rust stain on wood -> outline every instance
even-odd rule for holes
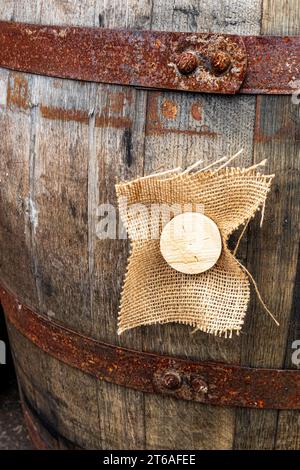
[[[42,105],[40,105],[40,110],[42,117],[53,120],[72,121],[88,124],[89,118],[87,111],[70,109],[65,109],[57,107],[53,107]]]
[[[7,107],[11,109],[16,108],[27,110],[30,106],[29,94],[28,87],[28,82],[25,76],[21,74],[15,73],[11,73],[9,77],[8,83],[7,94]]]
[[[52,120],[69,121],[79,122],[84,124],[88,124],[89,120],[89,115],[87,111],[81,110],[67,109],[42,105],[40,107],[41,117]],[[126,129],[132,127],[132,121],[130,118],[121,116],[111,116],[103,114],[97,114],[95,118],[95,126],[104,128],[111,127],[117,129]]]
[[[32,443],[36,449],[41,450],[49,450],[49,447],[41,437],[35,424],[33,419],[30,414],[25,405],[21,400],[22,409],[29,436]]]
[[[103,114],[108,114],[110,112],[121,115],[127,102],[130,104],[132,101],[132,93],[130,89],[128,89],[128,92],[118,91],[120,92],[108,92],[107,97],[108,104],[107,105],[103,110]]]
[[[177,104],[173,101],[167,99],[163,101],[161,105],[161,110],[164,117],[168,119],[175,119],[177,115]]]
[[[202,107],[200,103],[196,102],[192,104],[191,109],[191,114],[194,119],[198,121],[201,121],[202,119]]]
[[[213,138],[219,135],[213,131],[206,125],[202,125],[195,129],[181,129],[177,127],[166,127],[161,120],[159,110],[163,107],[159,105],[159,101],[161,94],[160,92],[156,92],[152,93],[149,93],[148,104],[148,117],[146,125],[145,134],[148,135],[162,135],[171,133],[181,135],[179,134],[194,136],[205,136]],[[170,104],[168,104],[168,108],[170,109]],[[178,106],[176,109],[178,110]]]
[[[173,134],[195,136],[204,136],[213,138],[219,135],[218,134],[218,133],[212,131],[205,125],[201,126],[200,128],[196,130],[188,129],[180,129],[174,128],[160,127],[160,128],[149,125],[147,127],[147,131],[146,135],[158,135]]]
[[[57,89],[61,89],[62,87],[62,81],[60,80],[54,80],[52,83],[53,88]]]
[[[100,114],[102,115],[96,115],[95,120],[95,126],[98,127],[106,128],[107,127],[111,127],[117,129],[127,129],[131,127],[132,125],[132,121],[131,119],[127,117],[117,116],[110,116],[104,115]]]

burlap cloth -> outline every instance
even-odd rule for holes
[[[166,177],[141,178],[116,185],[120,214],[131,241],[131,250],[121,298],[118,325],[119,334],[131,328],[158,323],[176,322],[189,325],[205,332],[221,336],[231,337],[233,332],[239,333],[243,324],[250,295],[250,288],[248,276],[227,246],[228,237],[241,225],[246,223],[265,202],[273,175],[264,175],[254,170],[235,168],[226,169],[218,171],[198,171],[193,173],[185,172]],[[192,204],[194,211],[199,206],[203,208],[203,212],[217,224],[222,238],[222,253],[216,264],[206,272],[192,275],[180,273],[169,266],[160,253],[159,237],[153,239],[153,222],[148,215],[155,204],[178,205]],[[139,216],[132,209],[135,204],[143,204]],[[161,216],[159,226],[159,234],[166,222]]]

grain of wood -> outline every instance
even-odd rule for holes
[[[34,99],[37,111],[35,126],[35,156],[32,183],[32,196],[38,216],[34,234],[34,254],[38,286],[40,293],[40,309],[49,316],[81,332],[90,333],[89,320],[90,315],[87,235],[88,219],[87,193],[88,143],[88,126],[79,121],[63,119],[68,112],[74,116],[83,109],[88,116],[89,96],[89,85],[60,80],[54,80],[42,77],[36,77],[35,95]]]
[[[293,302],[293,288],[296,274],[298,255],[300,214],[298,201],[299,195],[299,106],[294,105],[290,97],[257,97],[257,103],[254,156],[256,162],[268,157],[268,171],[277,175],[268,201],[263,228],[259,230],[259,221],[251,226],[248,247],[248,266],[257,282],[263,298],[268,300],[270,308],[281,322],[279,328],[266,316],[258,302],[254,299],[247,318],[246,333],[243,337],[242,346],[242,364],[257,367],[269,367],[280,368],[284,366],[286,348],[290,348],[287,341]],[[300,413],[256,410],[242,410],[237,413],[235,447],[245,449],[296,448],[299,444],[299,421],[294,417]],[[297,2],[291,0],[281,1],[263,0],[262,34],[300,34],[300,25]],[[277,292],[280,285],[280,294]],[[286,431],[290,432],[289,438]],[[278,420],[278,431],[276,436]]]
[[[9,21],[13,19],[14,13],[14,0],[5,0],[7,1],[2,1],[0,4],[0,17],[4,22],[4,20]]]
[[[0,189],[1,193],[0,200],[0,240],[1,246],[6,248],[0,250],[0,267],[1,277],[13,291],[19,292],[20,298],[28,302],[37,303],[37,296],[31,252],[31,235],[34,225],[35,207],[30,195],[30,186],[31,176],[30,167],[32,147],[32,140],[31,125],[33,112],[31,102],[32,80],[29,75],[11,72],[1,69],[1,94],[0,121],[2,139],[0,145],[1,157],[0,172]],[[24,17],[24,11],[15,11],[16,2],[0,2],[1,19],[9,19],[13,18],[17,21],[22,21]],[[33,21],[38,20],[38,16],[32,14]]]
[[[43,3],[43,0],[34,0],[29,2],[25,0],[13,1],[13,14],[11,19],[14,21],[27,22],[36,24],[40,23],[41,15],[41,11]],[[5,0],[1,3],[6,3]]]
[[[262,34],[281,35],[299,35],[300,15],[299,0],[263,0],[262,21]]]
[[[108,342],[142,350],[141,331],[134,331],[126,337],[117,337],[117,315],[121,289],[126,267],[128,252],[128,244],[126,240],[98,239],[98,224],[104,214],[100,205],[109,203],[116,207],[115,183],[117,179],[131,179],[142,173],[145,117],[146,111],[146,92],[119,86],[95,85],[94,115],[91,121],[90,133],[89,212],[90,221],[89,248],[91,284],[91,300],[93,335]],[[111,449],[144,449],[144,398],[142,393],[102,382],[99,386],[98,405],[101,414],[100,427],[103,448]],[[113,3],[97,0],[95,10],[95,18],[100,20],[101,26],[113,28],[150,28],[151,1],[137,1],[123,2],[118,0]]]
[[[87,233],[87,178],[88,156],[88,128],[82,120],[67,119],[68,114],[76,118],[76,111],[88,114],[89,92],[91,85],[37,77],[32,78],[32,92],[30,174],[30,195],[36,217],[31,227],[32,239],[32,257],[39,295],[39,309],[48,315],[82,332],[89,332],[89,291]],[[57,430],[75,442],[79,439],[84,445],[100,446],[99,429],[94,428],[89,439],[83,429],[76,429],[81,422],[88,428],[95,420],[98,426],[97,402],[96,398],[97,382],[87,377],[80,377],[80,373],[64,369],[65,379],[61,381],[58,377],[63,366],[49,356],[32,351],[31,345],[27,344],[27,348],[36,359],[35,364],[38,371],[30,380],[35,384],[37,377],[43,375],[43,370],[48,370],[44,381],[39,380],[41,393],[37,392],[35,386],[36,405],[50,422],[54,416]],[[16,9],[22,9],[24,21],[35,22],[31,8],[36,8],[39,22],[62,24],[68,23],[73,14],[73,24],[94,24],[94,9],[82,13],[80,6],[89,6],[84,2],[51,2],[41,2],[39,6],[28,3],[21,5],[16,2]],[[87,423],[81,407],[72,408],[75,388],[86,395],[92,393],[96,412],[91,414]],[[70,402],[68,407],[62,406],[63,392]],[[57,400],[50,399],[57,390]],[[64,390],[59,389],[59,383],[64,383]]]
[[[0,108],[0,122],[2,138],[0,144],[1,161],[0,168],[0,239],[2,249],[0,251],[0,275],[15,292],[19,292],[22,299],[29,302],[36,298],[35,282],[31,268],[30,234],[32,213],[33,207],[29,196],[30,192],[29,156],[31,147],[30,136],[31,113],[29,107],[21,112],[16,112],[14,103],[3,104]],[[3,93],[11,89],[11,99],[16,102],[20,97],[18,82],[26,85],[28,93],[28,80],[18,74],[1,71],[0,79],[3,85]],[[4,96],[2,102],[3,103],[7,100]]]
[[[38,225],[35,230],[33,240],[33,253],[41,308],[43,312],[82,332],[88,333],[92,330],[88,323],[90,315],[89,276],[88,261],[88,203],[87,199],[88,187],[87,177],[89,146],[88,118],[90,113],[89,105],[92,85],[64,80],[49,79],[45,77],[35,77],[35,84],[33,100],[35,109],[35,121],[32,126],[32,133],[34,137],[34,148],[32,160],[32,186],[31,190],[38,215]],[[94,2],[90,0],[80,1],[63,1],[53,0],[51,2],[41,1],[36,7],[39,12],[39,21],[48,24],[68,24],[94,26]],[[31,9],[34,3],[29,2],[16,2],[17,7],[22,7],[24,15],[31,16]]]

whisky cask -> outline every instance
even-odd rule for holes
[[[300,108],[290,96],[264,95],[219,95],[138,89],[130,86],[100,84],[33,75],[1,68],[0,73],[0,277],[2,297],[26,420],[35,445],[40,448],[135,449],[300,449],[299,410],[227,406],[177,398],[170,393],[145,393],[144,388],[123,386],[121,379],[103,381],[100,374],[91,373],[84,356],[100,343],[192,361],[207,361],[254,368],[298,369],[292,361],[293,341],[299,339],[299,317],[296,312],[298,279],[299,215],[299,118]],[[270,320],[253,294],[242,335],[231,339],[219,338],[199,332],[191,336],[188,328],[179,324],[158,325],[138,328],[117,336],[117,314],[128,253],[128,240],[98,240],[99,204],[116,202],[115,179],[128,179],[179,166],[185,167],[200,159],[207,165],[219,157],[237,152],[242,146],[245,150],[236,163],[245,167],[268,157],[267,172],[276,174],[261,229],[259,216],[252,220],[239,250],[239,257],[254,276],[263,297],[280,322],[279,328]],[[0,19],[40,24],[224,33],[246,35],[300,35],[298,0],[276,0],[190,2],[175,0],[122,0],[11,1],[0,0]],[[67,336],[69,330],[75,334],[76,348],[66,359],[59,347],[50,354],[48,324],[60,325]],[[28,319],[20,329],[11,318],[17,318],[18,308],[31,318],[26,308],[42,317],[38,334]],[[59,337],[59,331],[52,330],[51,339]],[[176,386],[176,375],[167,383]]]

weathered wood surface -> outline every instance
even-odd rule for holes
[[[219,96],[135,90],[127,87],[91,84],[37,77],[0,70],[0,124],[2,137],[0,143],[0,277],[24,302],[84,334],[115,344],[186,357],[247,364],[252,366],[291,367],[291,343],[298,333],[294,291],[299,239],[299,106],[293,104],[290,97]],[[101,203],[115,203],[114,183],[117,177],[126,179],[179,165],[184,166],[200,159],[207,163],[221,156],[234,153],[242,147],[246,150],[236,163],[241,166],[268,157],[270,171],[278,174],[267,208],[263,228],[259,230],[259,217],[253,222],[239,252],[256,279],[264,297],[280,319],[281,327],[276,328],[254,298],[243,334],[231,340],[200,333],[190,336],[187,327],[175,324],[136,329],[117,337],[117,311],[128,251],[127,241],[98,240],[96,231],[101,215],[97,210]],[[64,438],[82,447],[113,449],[129,448],[210,449],[253,448],[299,448],[299,413],[255,410],[238,410],[178,401],[168,397],[147,395],[95,380],[45,355],[11,329],[11,339],[15,353],[17,370],[27,396]],[[103,0],[0,1],[0,18],[43,23],[185,31],[208,31],[245,34],[300,34],[299,11],[296,0],[274,0],[189,2],[185,0],[136,0],[107,2]],[[59,437],[52,445],[64,446]]]
[[[20,291],[25,301],[36,302],[37,297],[35,283],[32,273],[31,237],[32,225],[31,221],[30,190],[31,171],[30,166],[31,140],[31,110],[29,100],[29,84],[30,78],[20,74],[11,73],[1,68],[0,73],[0,115],[1,137],[0,150],[1,154],[0,165],[1,182],[0,187],[0,262],[1,276],[14,291]],[[0,2],[0,9],[1,19],[10,20],[15,14],[18,19],[18,13],[14,12],[15,2]],[[35,12],[31,12],[33,22],[37,19]]]
[[[254,296],[247,318],[246,335],[242,336],[241,353],[241,364],[256,367],[296,367],[290,362],[291,354],[291,337],[288,339],[289,326],[293,331],[292,335],[298,334],[292,319],[293,303],[299,246],[300,213],[299,208],[299,181],[300,151],[299,140],[300,106],[293,103],[291,97],[257,97],[256,114],[256,121],[254,133],[254,162],[259,161],[264,158],[268,158],[268,172],[277,174],[267,206],[263,227],[259,231],[259,221],[251,225],[248,243],[248,267],[253,274],[260,287],[263,298],[267,299],[271,310],[275,312],[280,324],[279,328],[268,319]],[[279,412],[270,410],[259,413],[255,410],[243,410],[237,413],[235,445],[238,448],[257,448],[261,449],[280,448],[300,448],[299,433],[299,412]],[[296,1],[283,2],[267,1],[263,5],[261,34],[300,34],[299,5]]]

